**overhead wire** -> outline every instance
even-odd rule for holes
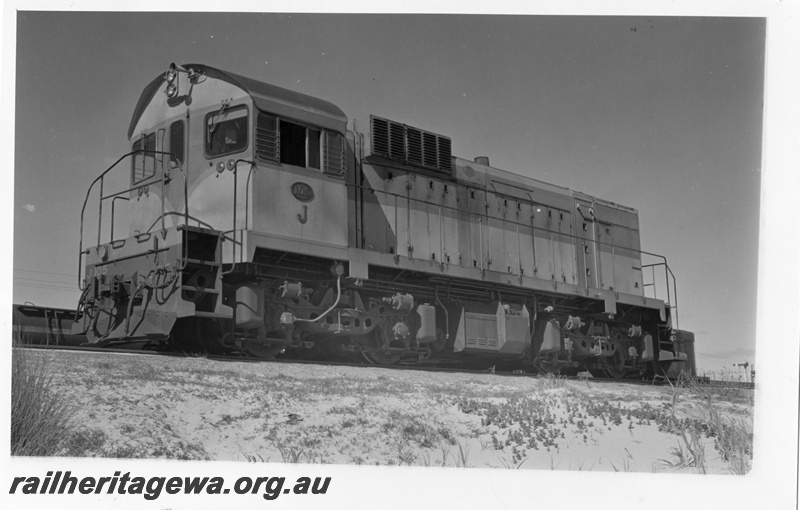
[[[38,285],[51,286],[55,288],[76,288],[72,284],[65,282],[54,282],[45,280],[41,280],[28,278],[15,278],[13,279],[15,284],[26,285]]]
[[[58,276],[62,276],[74,279],[76,275],[70,274],[54,272],[27,269],[17,268],[13,268],[14,271],[33,273],[38,274],[45,274]]]
[[[13,270],[16,274],[13,278],[13,286],[64,292],[79,292],[71,282],[63,281],[61,279],[74,279],[74,275],[50,271],[35,270],[20,268],[14,268]]]

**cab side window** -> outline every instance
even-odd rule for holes
[[[259,112],[256,120],[255,151],[257,157],[270,162],[320,170],[332,175],[342,175],[344,171],[344,137],[340,134],[311,126],[307,126],[283,119],[269,113]]]
[[[306,166],[306,128],[300,125],[281,120],[280,123],[280,163],[304,167]]]
[[[169,140],[170,162],[170,166],[174,167],[179,166],[184,162],[184,124],[182,120],[171,123],[169,130]]]
[[[280,131],[279,135],[280,145],[280,163],[316,169],[320,169],[320,130],[312,127],[307,127],[299,124],[284,120],[280,120]]]
[[[136,152],[133,156],[133,164],[132,175],[134,184],[141,182],[150,178],[155,174],[155,156],[156,142],[155,133],[151,133],[135,141],[132,147],[132,151]]]
[[[248,147],[248,113],[245,107],[223,108],[217,112],[210,114],[206,117],[206,126],[205,149],[206,155],[210,157],[216,157],[242,151]]]

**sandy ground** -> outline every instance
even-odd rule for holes
[[[29,351],[31,355],[44,357],[56,388],[77,405],[76,432],[64,454],[70,456],[225,460],[248,462],[281,462],[609,471],[717,473],[732,473],[731,462],[723,458],[703,424],[707,423],[709,402],[727,421],[752,431],[753,408],[752,391],[734,390],[708,401],[685,389],[544,378],[445,373],[313,365],[214,361],[202,358],[177,358],[152,356]],[[676,423],[685,423],[683,437]]]

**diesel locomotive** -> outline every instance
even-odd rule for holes
[[[581,370],[617,378],[666,372],[674,364],[685,367],[693,334],[678,329],[676,281],[663,256],[641,251],[637,210],[576,191],[492,167],[486,157],[465,160],[451,154],[451,138],[379,116],[350,121],[338,107],[326,101],[202,64],[171,65],[144,88],[127,130],[132,149],[91,183],[81,213],[79,256],[80,299],[76,310],[54,338],[81,338],[86,344],[232,352],[263,358],[315,352],[316,356],[362,356],[371,363],[510,364],[524,369],[566,373]]]

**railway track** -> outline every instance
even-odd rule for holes
[[[54,350],[93,353],[120,354],[147,356],[161,356],[185,358],[200,357],[215,361],[231,362],[293,364],[319,365],[354,368],[378,368],[386,370],[410,370],[435,373],[456,373],[481,375],[490,374],[498,376],[513,378],[536,378],[545,377],[541,374],[524,372],[519,370],[511,371],[497,370],[493,367],[486,369],[473,369],[437,366],[413,365],[398,364],[394,365],[377,365],[366,362],[355,362],[327,360],[284,359],[280,358],[262,359],[243,356],[227,355],[203,355],[195,353],[109,348],[85,346],[74,346],[35,344],[22,344],[17,347],[44,350]],[[611,378],[559,375],[555,376],[565,380],[594,382],[603,384],[608,383],[621,383],[629,385],[662,386],[673,384],[675,382],[663,377],[640,379],[615,379]],[[718,385],[728,385],[746,389],[754,389],[754,383],[724,383],[720,381],[711,381],[707,384]]]

